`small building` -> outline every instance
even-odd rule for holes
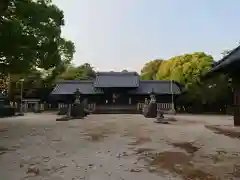
[[[24,99],[22,100],[23,110],[25,113],[30,112],[34,112],[38,110],[38,108],[39,110],[41,105],[40,103],[40,99]]]
[[[165,81],[153,80],[140,80],[138,73],[134,72],[124,72],[97,72],[95,80],[66,80],[58,82],[51,94],[54,99],[63,106],[70,103],[74,101],[74,95],[77,89],[80,91],[80,99],[87,101],[89,105],[95,109],[120,108],[124,108],[129,109],[130,107],[133,109],[141,109],[146,99],[150,99],[150,94],[153,93],[159,106],[159,108],[164,109],[170,109],[174,103],[176,98],[181,94],[181,85],[175,81],[163,80]]]

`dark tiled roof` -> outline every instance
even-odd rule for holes
[[[75,94],[77,87],[81,93],[84,94],[94,94],[103,93],[97,90],[100,90],[93,87],[93,81],[81,81],[73,80],[71,81],[63,81],[58,83],[54,89],[51,94],[53,95],[68,94]]]
[[[97,77],[99,75],[116,75],[117,76],[122,75],[137,76],[138,76],[138,73],[136,72],[123,71],[121,72],[107,71],[109,72],[98,72],[96,73]]]
[[[97,72],[95,83],[94,81],[94,86],[97,87],[101,88],[108,87],[138,87],[139,85],[139,75],[135,72],[99,72],[98,74]]]
[[[179,83],[173,81],[171,89],[171,81],[144,80],[139,80],[139,76],[137,73],[133,72],[100,72],[102,73],[97,73],[97,76],[95,81],[80,81],[76,80],[68,81],[62,81],[58,83],[54,89],[51,94],[53,95],[62,94],[74,94],[77,88],[83,94],[99,94],[103,93],[101,89],[101,88],[110,87],[136,87],[128,93],[137,94],[147,94],[152,92],[153,91],[157,94],[180,94],[181,92],[181,88],[182,88]]]
[[[239,46],[232,51],[226,56],[224,57],[219,61],[215,64],[210,72],[213,72],[218,71],[225,68],[226,67],[236,62],[236,61],[240,61],[240,46]]]
[[[141,80],[138,87],[135,92],[133,91],[131,92],[138,94],[147,94],[152,92],[152,91],[157,94],[180,94],[181,92],[181,87],[179,87],[179,85],[173,81],[172,85],[172,89],[171,86],[171,81],[165,80]]]

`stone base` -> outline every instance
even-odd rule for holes
[[[72,119],[72,117],[60,117],[62,118],[57,118],[56,121],[68,121]]]
[[[19,113],[14,116],[24,116],[26,114],[22,113]]]
[[[57,115],[66,115],[68,112],[68,108],[63,107],[65,108],[60,108],[59,113],[58,111]]]
[[[166,120],[162,119],[158,119],[154,122],[156,123],[163,124],[168,124],[170,123]]]
[[[77,117],[72,117],[71,121],[72,120],[77,119],[84,119],[84,117],[82,116],[75,116]]]
[[[73,116],[68,117],[70,116],[64,116],[66,117],[57,118],[56,121],[66,121],[78,119],[83,119],[85,118],[81,116],[71,117]]]
[[[39,110],[35,110],[34,113],[42,113],[44,111]]]
[[[170,122],[176,122],[178,120],[173,117],[170,117],[165,119]]]
[[[143,111],[144,117],[149,118],[156,118],[157,116],[157,104],[155,103],[150,103],[149,105],[144,108],[144,113]]]
[[[71,109],[71,113],[70,113],[72,117],[81,117],[85,116],[84,108],[83,104],[74,104],[74,105]]]

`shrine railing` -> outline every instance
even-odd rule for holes
[[[96,108],[96,104],[94,103],[90,104],[88,104],[88,109],[92,111],[94,111]]]
[[[92,104],[88,104],[88,108],[91,110],[94,110],[96,108],[96,104],[94,103],[90,103]],[[67,104],[58,104],[58,108],[60,109],[61,108],[68,108],[69,105]]]
[[[172,109],[172,104],[170,103],[157,103],[157,110],[168,111]],[[138,102],[137,107],[138,110],[142,110],[144,106],[144,103],[139,103]]]

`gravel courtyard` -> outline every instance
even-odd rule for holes
[[[183,115],[176,116],[177,121],[171,121],[170,124],[158,124],[154,123],[154,119],[146,119],[141,115],[91,115],[83,120],[74,120],[66,122],[58,122],[54,120],[58,117],[52,114],[29,114],[23,117],[8,118],[0,119],[0,180],[7,180],[110,180],[162,180],[166,179],[177,180],[216,180],[220,179],[229,180],[240,179],[240,141],[239,136],[232,136],[226,133],[217,131],[211,125],[229,125],[233,123],[232,117],[226,116],[205,116]]]

